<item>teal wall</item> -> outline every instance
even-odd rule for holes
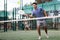
[[[45,8],[43,9],[47,11],[54,10],[60,10],[60,1],[54,0],[51,2],[47,2],[40,4],[38,4],[38,7],[42,7]],[[32,13],[33,7],[30,5],[26,6],[26,4],[23,8],[23,10],[26,12],[24,13],[30,14],[28,13]],[[0,11],[0,16],[3,17],[4,17],[4,11]],[[9,15],[9,13],[6,14]]]
[[[0,17],[4,17],[4,11],[0,11]]]
[[[42,7],[43,9],[47,11],[54,10],[60,10],[60,1],[53,1],[51,2],[47,2],[40,4],[38,4],[38,7]],[[33,9],[34,8],[30,5],[31,6],[27,5],[29,6],[24,6],[23,8],[26,14],[27,13],[31,13]]]
[[[33,7],[31,6],[24,6],[23,8],[24,12],[28,14],[29,12],[30,14],[33,9]]]
[[[0,11],[0,17],[4,17],[4,11]],[[9,12],[7,12],[7,17],[9,14]]]

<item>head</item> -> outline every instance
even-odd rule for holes
[[[37,7],[37,3],[35,2],[31,5],[36,9]]]

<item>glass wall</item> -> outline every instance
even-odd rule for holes
[[[31,14],[33,9],[34,8],[30,5],[26,5],[23,7],[22,8],[23,4],[23,0],[0,0],[0,20],[15,20],[20,19],[18,20],[23,19],[23,16],[18,13],[19,10],[23,10],[26,14]],[[47,11],[49,16],[54,16],[55,15],[56,17],[57,13],[59,16],[60,8],[60,2],[55,2],[57,3],[53,2],[49,2],[48,4],[48,2],[46,3],[38,4],[38,7],[42,7],[43,9]],[[18,29],[23,28],[24,28],[23,23],[19,21],[20,22],[10,22],[11,26],[10,24],[10,29],[11,28],[14,30],[16,30],[16,24],[19,26],[17,27]],[[57,21],[59,21],[58,17],[57,19],[50,19],[46,21],[50,23],[50,26],[53,26],[54,23],[55,25]],[[7,28],[9,28],[9,26],[6,25],[10,23],[5,24],[7,23],[4,23],[5,29],[4,27],[4,31],[7,31]],[[35,21],[31,21],[31,23],[32,23],[36,23],[36,19]],[[35,28],[37,27],[35,26],[34,26]],[[37,24],[33,24],[35,25]],[[33,26],[32,24],[31,26]],[[59,12],[56,12],[57,11]],[[20,11],[20,13],[21,13],[21,12]],[[51,23],[52,23],[52,24],[51,25]],[[7,27],[6,28],[6,26],[7,26]]]
[[[0,17],[3,17],[4,15],[4,0],[0,0]]]
[[[60,10],[60,4],[56,4],[56,10]]]

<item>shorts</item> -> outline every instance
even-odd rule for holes
[[[25,24],[25,27],[29,27],[29,25],[27,24]]]
[[[46,21],[44,20],[37,20],[37,26],[46,26]]]
[[[25,27],[29,27],[29,23],[28,22],[24,22]]]

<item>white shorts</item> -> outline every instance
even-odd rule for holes
[[[24,22],[25,27],[29,27],[29,23],[28,22]]]
[[[40,25],[45,26],[46,26],[46,21],[44,20],[37,20],[37,26],[42,26]]]

